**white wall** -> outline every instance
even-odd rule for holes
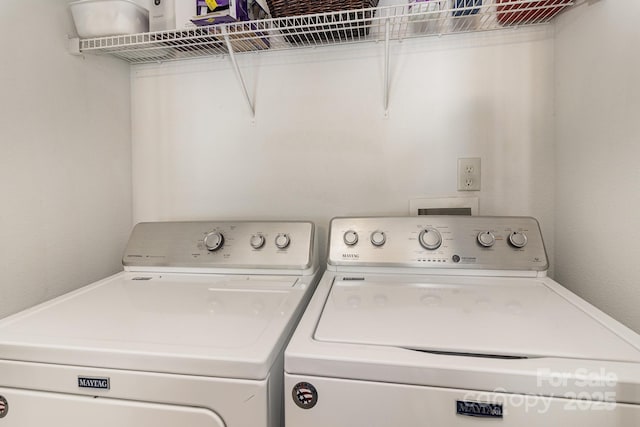
[[[20,0],[3,0],[0,4],[0,50],[4,54],[0,66],[0,196],[0,317],[58,295],[119,270],[121,255],[131,224],[131,159],[129,66],[113,59],[72,57],[67,50],[67,34],[74,30],[64,0],[50,0],[39,3],[35,10],[31,3]]]
[[[557,24],[556,56],[557,138],[556,162],[557,168],[556,276],[565,285],[614,317],[640,333],[640,220],[640,75],[639,32],[640,1],[601,0],[578,8],[562,16]]]
[[[132,76],[134,221],[153,220],[232,218],[296,218],[314,220],[325,233],[330,217],[344,215],[406,215],[410,198],[456,194],[457,157],[482,157],[483,178],[480,205],[481,214],[534,215],[541,220],[553,256],[554,149],[553,144],[553,28],[535,29],[409,40],[393,45],[390,117],[386,120],[383,109],[383,48],[381,44],[345,46],[238,56],[258,112],[253,123],[228,59],[218,58],[175,64],[134,66]]]

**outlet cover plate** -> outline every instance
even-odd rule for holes
[[[481,158],[458,158],[458,191],[481,191]]]

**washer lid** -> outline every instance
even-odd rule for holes
[[[585,359],[640,362],[640,349],[628,342],[569,298],[561,295],[541,280],[532,279],[435,277],[431,278],[398,279],[353,277],[342,278],[337,277],[333,285],[314,335],[315,340],[321,341],[396,347],[437,353],[475,355],[510,358],[560,357]]]
[[[299,277],[269,276],[243,276],[122,273],[0,321],[0,357],[13,360],[159,372],[255,379],[265,378],[294,325],[302,306],[303,295],[309,290],[308,282]]]

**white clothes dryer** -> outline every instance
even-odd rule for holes
[[[283,350],[318,280],[314,224],[307,222],[167,222],[138,224],[133,231],[123,258],[125,271],[0,321],[0,425],[4,427],[114,427],[152,426],[157,427],[236,427],[255,426],[274,427],[282,424]]]
[[[630,427],[640,425],[640,336],[547,277],[548,262],[539,226],[534,218],[502,217],[427,216],[396,218],[336,218],[331,222],[328,267],[285,352],[285,407],[287,427],[385,427],[470,426],[533,427],[573,425],[583,427]]]

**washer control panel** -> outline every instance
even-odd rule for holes
[[[426,216],[419,217],[336,218],[331,221],[328,264],[335,266],[388,267],[413,267],[443,269],[472,269],[545,271],[549,266],[539,225],[536,219],[529,217]]]
[[[304,269],[311,267],[314,241],[314,225],[309,222],[155,222],[139,224],[134,228],[123,258],[124,266],[157,267],[223,268]]]

